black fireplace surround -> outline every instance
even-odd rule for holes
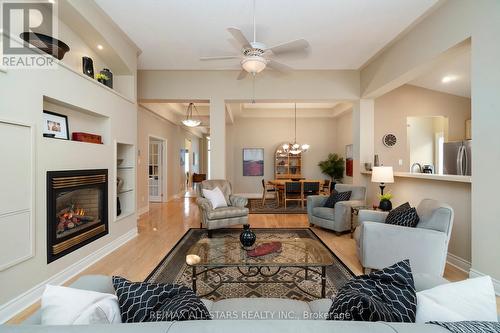
[[[108,169],[94,169],[90,170],[47,171],[47,264],[64,256],[95,240],[108,234]]]

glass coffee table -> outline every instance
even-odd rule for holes
[[[242,277],[250,278],[259,275],[265,278],[271,278],[278,274],[282,268],[299,268],[293,277],[276,280],[275,278],[262,280],[258,283],[294,283],[297,288],[313,297],[324,298],[326,285],[326,268],[334,263],[334,257],[328,248],[319,240],[308,238],[296,238],[276,240],[268,239],[261,241],[257,240],[254,246],[275,241],[281,243],[281,251],[257,257],[252,257],[247,254],[247,250],[243,249],[238,239],[227,237],[223,238],[205,238],[200,240],[191,247],[188,254],[197,256],[195,260],[189,260],[188,264],[192,269],[192,289],[197,292],[197,279],[201,274],[214,273],[218,276],[219,280],[216,287],[208,293],[200,296],[207,296],[213,293],[224,283],[235,283],[227,281],[223,281],[222,277],[217,273],[217,269],[228,267],[237,268]],[[304,279],[309,280],[309,274],[318,274],[321,282],[319,294],[313,295],[299,286],[297,273],[304,271]]]

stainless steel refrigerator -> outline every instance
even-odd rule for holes
[[[444,153],[443,151],[444,165],[443,170],[444,174],[455,175],[471,175],[472,155],[471,150],[472,144],[472,140],[466,140],[464,141],[448,142],[444,143],[443,147]]]

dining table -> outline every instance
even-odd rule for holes
[[[276,188],[279,192],[279,196],[280,198],[284,198],[283,194],[284,190],[285,182],[289,182],[294,180],[288,179],[272,179],[274,180],[269,180],[267,183],[276,187]],[[320,184],[320,193],[324,193],[323,188],[324,180],[312,179],[300,179],[299,182],[319,182]]]

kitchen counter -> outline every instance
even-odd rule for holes
[[[431,174],[421,173],[399,172],[394,172],[394,177],[414,178],[418,179],[422,179],[442,181],[457,182],[468,183],[472,183],[472,176],[450,175]],[[367,175],[371,175],[372,171],[362,171],[361,174]]]

